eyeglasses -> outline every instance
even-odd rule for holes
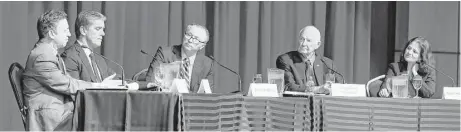
[[[193,35],[189,33],[185,33],[185,35],[186,39],[192,42],[193,43],[197,43],[195,44],[200,43],[206,43],[204,42],[199,40],[197,36],[193,36]]]

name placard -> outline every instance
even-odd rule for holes
[[[250,86],[247,96],[260,97],[279,97],[279,94],[277,92],[277,86],[276,84],[260,83],[251,83]]]
[[[443,92],[444,99],[452,99],[461,100],[460,91],[461,91],[461,87],[444,87]]]
[[[198,89],[197,93],[205,93],[209,94],[207,93],[212,93],[211,90],[208,80],[209,79],[202,79],[200,85],[199,89]]]
[[[364,84],[343,84],[333,83],[331,86],[331,95],[334,96],[347,96],[362,97],[366,97],[366,93],[365,86]]]
[[[174,79],[172,83],[172,85],[170,89],[170,92],[183,93],[189,93],[189,91],[187,87],[187,83],[186,83],[185,79]]]

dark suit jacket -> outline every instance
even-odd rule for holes
[[[76,43],[66,46],[66,47],[64,51],[61,55],[65,63],[67,71],[68,72],[70,76],[77,79],[92,82],[97,82],[97,78],[93,72],[90,61],[89,60],[86,56],[86,55],[83,49],[79,43],[75,42]],[[100,73],[102,77],[101,80],[115,73],[107,64],[105,59],[98,55],[94,55],[97,64],[99,68]],[[119,75],[116,79],[120,79]]]
[[[60,62],[55,49],[54,51],[52,44],[38,42],[31,51],[26,62],[25,71],[23,75],[24,95],[26,103],[29,109],[28,114],[29,129],[32,131],[49,131],[54,130],[57,125],[66,117],[71,114],[74,108],[73,102],[70,99],[70,95],[76,94],[77,90],[82,90],[86,88],[91,87],[91,83],[72,78],[64,70],[64,66],[60,67]]]
[[[193,66],[192,71],[190,85],[190,91],[191,93],[195,93],[198,91],[200,83],[202,79],[208,79],[210,84],[211,89],[213,89],[214,85],[213,84],[213,75],[214,77],[213,68],[213,62],[210,58],[205,56],[203,50],[197,53],[196,56]],[[148,71],[146,77],[146,81],[148,81],[153,82],[155,78],[154,77],[153,72],[154,74],[154,68],[159,66],[162,63],[169,63],[177,61],[181,61],[182,57],[181,56],[182,45],[173,45],[175,46],[165,47],[160,46],[157,51],[148,69]]]
[[[419,92],[419,97],[426,98],[431,98],[435,91],[435,87],[436,75],[434,70],[432,69],[430,69],[428,73],[424,73],[419,70],[417,71],[420,76],[421,74],[424,83],[423,84]],[[407,72],[406,67],[403,62],[396,62],[389,64],[385,80],[394,76],[395,76],[402,75],[400,74]],[[416,95],[416,91],[411,83],[411,81],[409,81],[408,90],[408,95],[409,93],[410,97],[414,97]],[[385,88],[386,86],[384,82],[381,86],[381,89]]]
[[[285,85],[287,91],[300,91],[304,92],[304,91],[309,88],[305,85],[306,75],[304,74],[307,67],[305,62],[302,61],[301,54],[297,51],[291,51],[286,53],[279,56],[276,61],[276,67],[285,71],[284,75]],[[327,66],[337,71],[334,65],[332,60],[326,57],[316,56],[313,67],[314,69],[314,76],[315,76],[314,80],[316,84],[320,85],[324,84],[324,75],[330,71]],[[335,74],[335,78],[336,82],[342,82],[342,80],[339,80],[338,76],[339,75]]]

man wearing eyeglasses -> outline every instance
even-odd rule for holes
[[[285,81],[285,86],[287,91],[291,91],[308,92],[320,94],[330,94],[329,90],[331,82],[338,82],[337,75],[332,73],[330,69],[335,69],[332,60],[326,57],[320,56],[315,53],[316,49],[318,49],[321,45],[321,36],[320,32],[316,27],[312,26],[307,26],[300,30],[299,37],[299,46],[297,51],[291,51],[281,55],[277,58],[276,63],[276,67],[285,71],[284,75]]]
[[[148,69],[146,77],[146,81],[154,82],[155,77],[154,76],[156,68],[162,63],[170,63],[179,61],[181,64],[179,72],[179,78],[185,80],[190,93],[195,93],[198,91],[200,83],[202,79],[208,79],[210,84],[211,89],[213,89],[213,64],[211,59],[205,56],[205,52],[203,49],[206,45],[209,39],[209,33],[207,29],[203,26],[195,24],[191,24],[193,25],[188,25],[184,35],[182,44],[166,47],[160,46],[157,51]]]

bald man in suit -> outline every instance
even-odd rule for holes
[[[320,31],[316,27],[312,26],[306,26],[300,31],[299,36],[299,46],[297,51],[291,51],[281,55],[277,58],[276,63],[276,67],[285,71],[284,76],[285,82],[285,86],[287,91],[311,92],[317,93],[328,94],[330,93],[329,87],[331,83],[326,83],[331,80],[325,80],[325,76],[328,75],[332,77],[337,82],[339,82],[338,76],[329,69],[335,69],[335,67],[332,60],[326,57],[320,56],[315,53],[316,49],[320,48],[321,42],[321,38]]]

